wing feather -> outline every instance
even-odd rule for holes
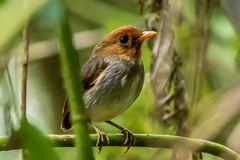
[[[85,91],[88,90],[94,86],[96,82],[104,76],[104,71],[107,67],[109,64],[106,62],[105,62],[103,57],[95,56],[91,58],[84,64],[84,65],[81,70],[81,72],[80,76],[83,83],[83,87]],[[63,131],[70,130],[72,127],[70,120],[70,111],[68,99],[66,98],[63,108],[63,112],[62,113],[63,117],[61,125],[61,129],[63,129]]]
[[[82,67],[80,76],[82,80],[85,91],[89,89],[94,86],[94,85],[101,74],[106,69],[109,64],[105,62],[103,57],[96,56],[91,58],[85,63],[86,64]]]

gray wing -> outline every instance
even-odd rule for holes
[[[91,57],[84,65],[81,70],[81,72],[80,76],[83,83],[83,87],[85,91],[89,89],[95,85],[95,83],[99,77],[100,77],[102,72],[107,68],[108,64],[109,63],[105,62],[103,57],[97,56],[93,56],[95,57]],[[61,129],[64,131],[70,130],[72,127],[70,119],[70,108],[68,100],[68,98],[66,98],[63,108],[62,114],[63,116],[61,125]],[[81,96],[80,98],[82,98]]]

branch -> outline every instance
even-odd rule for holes
[[[177,145],[181,145],[181,146],[186,148],[191,151],[198,153],[204,152],[224,159],[233,160],[240,160],[240,155],[226,146],[220,144],[205,140],[198,139],[188,138],[177,136],[167,135],[145,134],[133,134],[136,138],[136,142],[134,146],[132,147],[140,147],[159,148],[172,149]],[[72,147],[74,146],[75,136],[73,135],[48,135],[49,138],[54,147]],[[110,141],[109,145],[105,144],[102,145],[105,146],[118,146],[123,147],[124,145],[123,144],[125,140],[124,136],[121,134],[108,134]],[[8,146],[7,144],[9,137],[5,136],[1,137],[0,138],[0,151],[6,151],[18,149],[21,149],[20,144],[16,142],[14,145]],[[95,133],[90,135],[91,140],[93,147],[96,144],[98,137]]]
[[[26,116],[27,108],[27,80],[28,72],[29,54],[29,21],[28,16],[27,16],[24,29],[24,49],[22,67],[22,86],[21,103],[21,118],[27,121],[27,114]],[[22,151],[22,160],[24,160],[28,159],[27,156],[28,156],[26,151],[24,148]],[[26,1],[25,2],[26,4]]]
[[[25,118],[26,120],[26,102],[27,86],[27,79],[28,69],[29,53],[29,21],[30,20],[26,19],[26,22],[24,30],[24,39],[25,43],[24,47],[23,60],[22,65],[23,63],[22,78],[22,93],[21,97],[22,99],[21,110],[22,118]]]

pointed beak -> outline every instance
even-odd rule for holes
[[[140,39],[144,40],[151,37],[156,34],[158,33],[154,31],[143,31],[141,37],[140,35]]]

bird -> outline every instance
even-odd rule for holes
[[[112,31],[98,44],[94,48],[91,56],[81,69],[80,78],[82,82],[85,92],[82,97],[85,107],[86,114],[89,121],[92,125],[98,135],[98,139],[96,144],[99,148],[99,154],[101,151],[105,138],[108,145],[109,143],[109,139],[106,134],[96,127],[94,123],[105,122],[119,129],[125,137],[124,145],[127,145],[126,153],[136,141],[132,132],[126,128],[119,125],[110,120],[114,118],[122,113],[130,107],[138,97],[142,89],[144,81],[144,68],[142,60],[142,45],[144,41],[157,33],[154,31],[144,31],[132,26],[122,26]],[[72,127],[70,119],[70,109],[67,97],[63,107],[61,128],[65,131],[70,130]]]

